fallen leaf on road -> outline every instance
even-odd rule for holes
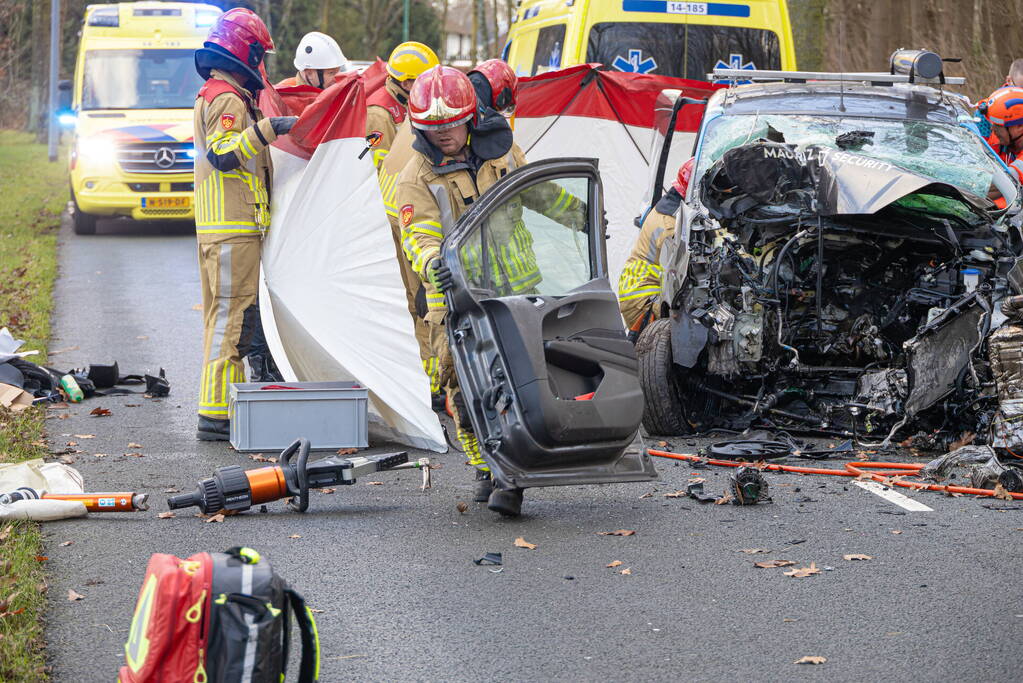
[[[74,434],[75,437],[81,439],[90,439],[95,438],[95,435],[91,434]]]
[[[374,486],[378,486],[383,485],[383,482],[379,481],[370,481],[365,483],[367,484],[365,485]]]
[[[62,420],[70,418],[70,414],[64,413],[66,414],[61,414],[56,416],[57,418]]]
[[[809,567],[798,568],[784,573],[787,576],[795,578],[805,578],[813,575],[820,574],[820,570],[816,568],[815,562],[811,562]]]
[[[336,453],[338,455],[349,455],[354,454],[358,452],[358,448],[343,448],[337,450]]]
[[[149,337],[146,335],[140,335],[135,338],[138,340],[147,340]]]
[[[106,457],[109,455],[105,453],[94,453],[93,456],[99,458]]]
[[[73,447],[78,445],[78,442],[73,441],[70,441],[66,442],[66,445],[70,447]]]
[[[794,662],[796,664],[804,664],[817,665],[825,663],[828,660],[824,657],[820,656],[805,656]]]
[[[748,548],[746,549],[741,549],[738,551],[747,554],[753,554],[766,553],[771,552],[770,549],[762,548]]]
[[[622,570],[619,573],[623,575],[632,575],[631,568],[627,568]]]
[[[302,536],[298,534],[293,534],[288,537],[291,539],[297,539],[302,538]]]
[[[464,514],[467,510],[469,506],[464,502],[460,501],[456,504],[456,508],[460,514]]]
[[[61,543],[60,542],[60,546],[67,547],[65,546],[69,546],[74,543],[72,542],[74,541],[69,540]]]
[[[871,560],[874,558],[868,555],[862,554],[843,554],[843,559],[848,561]]]
[[[323,494],[331,494],[335,493],[336,489],[332,488],[325,487],[319,489],[319,492]]]
[[[653,497],[654,493],[655,492],[647,492],[638,497],[640,498],[638,499],[644,499],[648,498]]]
[[[722,496],[714,501],[714,505],[722,505],[731,502],[733,498],[732,494],[727,490]]]
[[[686,490],[681,490],[677,491],[663,494],[665,498],[680,498],[687,496]]]
[[[138,443],[130,442],[127,446],[128,449],[139,449],[143,448],[143,445]]]
[[[108,416],[111,415],[111,411],[109,409],[98,407],[90,411],[90,415],[98,417]]]
[[[224,522],[225,516],[222,512],[209,517],[205,519],[205,523],[219,523]]]
[[[77,592],[72,589],[68,589],[68,601],[75,601],[84,600],[85,596]]]
[[[181,490],[175,487],[169,487],[162,492],[167,493],[177,493]]]
[[[1001,483],[997,483],[994,488],[993,497],[1004,500],[1010,501],[1014,500],[1013,496],[1005,489]]]
[[[630,536],[636,533],[634,530],[619,529],[614,531],[604,532],[597,532],[597,535],[610,536]]]
[[[900,530],[892,530],[891,533],[897,535],[904,533]]]
[[[514,547],[524,548],[532,550],[538,548],[537,544],[534,544],[527,541],[522,537],[517,537],[514,542]]]
[[[257,453],[253,454],[248,454],[249,459],[259,462],[271,462],[271,458],[263,455],[262,453]]]
[[[49,560],[50,559],[46,556],[40,555],[36,555],[35,558],[37,562],[45,562]]]
[[[768,561],[756,562],[753,565],[758,568],[775,568],[788,566],[796,564],[795,562],[786,560],[766,560]]]
[[[623,562],[619,560],[615,560],[605,566],[608,568],[614,568],[622,565],[624,563]]]
[[[124,404],[126,408],[127,407],[131,407],[132,408],[139,407],[142,405],[140,404]]]
[[[139,452],[129,452],[123,454],[124,456],[131,457],[140,458],[145,457],[143,453]]]
[[[311,608],[312,607],[308,608],[310,612],[317,613],[322,613],[325,611],[321,609]]]
[[[168,511],[166,512],[162,512],[158,514],[158,518],[163,519],[167,519],[176,517],[176,514],[172,511]]]

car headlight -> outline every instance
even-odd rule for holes
[[[86,163],[98,165],[105,165],[112,164],[116,158],[116,145],[111,141],[106,139],[92,138],[78,140],[78,156],[81,161]]]

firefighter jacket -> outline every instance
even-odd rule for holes
[[[378,171],[391,148],[400,125],[406,120],[407,114],[406,105],[408,96],[394,80],[388,77],[384,87],[377,90],[367,98],[366,135],[373,151],[373,162]]]
[[[627,327],[631,327],[636,321],[636,317],[645,310],[650,299],[659,295],[661,288],[661,277],[663,269],[659,261],[662,244],[674,234],[676,222],[675,214],[680,206],[681,197],[673,187],[660,200],[644,219],[641,230],[630,256],[623,267],[618,286],[618,296]]]
[[[272,167],[268,147],[276,138],[270,119],[264,118],[257,106],[255,97],[224,72],[215,69],[200,91],[194,109],[194,141],[196,152],[194,172],[195,221],[197,234],[215,234],[231,236],[249,234],[258,235],[270,225],[269,189],[272,181]]]
[[[402,233],[404,254],[424,283],[427,307],[426,320],[431,323],[441,323],[447,310],[444,296],[430,280],[428,269],[432,260],[439,257],[442,241],[458,220],[481,195],[508,173],[526,163],[520,148],[509,140],[508,150],[496,158],[484,159],[470,153],[467,161],[459,161],[442,155],[425,141],[425,137],[417,136],[413,156],[399,176],[395,197]],[[506,202],[489,216],[487,224],[487,254],[491,272],[488,279],[482,271],[482,251],[479,242],[466,244],[460,256],[466,276],[476,286],[493,291],[496,297],[532,292],[542,279],[533,248],[533,237],[522,219],[522,205],[573,229],[585,229],[586,204],[555,183],[545,182],[533,186]]]

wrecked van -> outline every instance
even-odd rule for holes
[[[695,173],[679,212],[676,232],[662,250],[661,318],[646,328],[637,343],[646,430],[658,434],[683,434],[714,428],[744,429],[753,426],[888,441],[898,434],[920,433],[934,441],[954,439],[966,430],[982,434],[993,413],[995,390],[983,353],[986,337],[1005,319],[995,304],[1005,296],[1023,291],[1019,189],[1000,161],[972,128],[973,114],[962,97],[903,77],[830,76],[833,80],[816,80],[812,74],[772,74],[763,81],[717,91],[709,100],[697,144]]]

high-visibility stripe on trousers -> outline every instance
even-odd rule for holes
[[[204,322],[203,364],[201,375],[198,410],[199,414],[214,419],[228,419],[228,389],[230,384],[245,381],[241,349],[248,345],[248,340],[243,340],[243,320],[245,310],[257,302],[261,239],[257,236],[198,235],[199,268]]]
[[[445,390],[452,409],[457,438],[469,464],[474,467],[483,471],[489,471],[489,468],[482,456],[478,441],[474,433],[472,423],[459,388],[448,341],[443,324],[428,323],[431,327],[431,338],[438,363],[439,380]]]

